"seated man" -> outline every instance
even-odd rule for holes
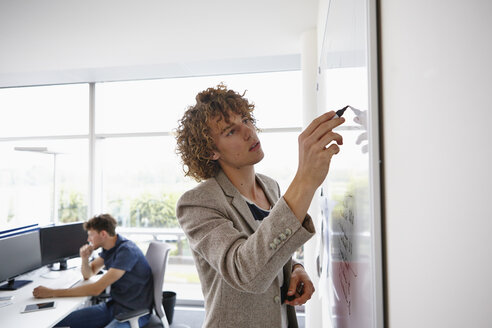
[[[111,285],[111,299],[106,303],[101,303],[93,306],[80,309],[73,312],[57,324],[57,326],[68,326],[72,328],[82,327],[86,328],[95,327],[129,327],[128,323],[119,323],[113,318],[120,313],[145,308],[151,310],[153,299],[153,282],[151,269],[144,255],[135,243],[115,233],[116,221],[110,214],[104,214],[95,217],[84,223],[84,228],[87,232],[89,244],[80,247],[80,255],[82,259],[81,271],[85,281],[98,272],[104,266],[108,271],[96,282],[68,289],[53,289],[38,285],[33,291],[33,295],[37,298],[80,296],[97,296]],[[89,258],[93,251],[100,247],[104,248],[95,260],[89,263]],[[140,318],[139,322],[140,328],[148,322],[150,314]]]

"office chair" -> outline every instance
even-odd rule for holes
[[[145,256],[151,268],[153,277],[154,287],[154,299],[153,312],[148,323],[144,328],[169,328],[169,324],[162,304],[162,293],[165,270],[168,260],[169,252],[171,247],[167,243],[156,241],[152,241],[149,246]],[[122,322],[129,321],[131,328],[139,328],[138,321],[140,317],[149,313],[149,309],[143,309],[120,314],[115,317],[118,321]]]

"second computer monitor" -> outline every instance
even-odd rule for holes
[[[37,230],[17,234],[0,239],[0,282],[6,280],[9,282],[7,284],[0,286],[0,290],[11,290],[19,288],[32,281],[28,280],[15,280],[14,278],[20,275],[41,267],[41,258],[39,232]]]
[[[60,270],[66,269],[66,259],[73,258],[79,256],[79,250],[82,245],[87,243],[87,233],[83,228],[83,222],[82,222],[53,226],[49,226],[40,228],[40,237],[42,260],[42,264],[45,265],[60,262]]]

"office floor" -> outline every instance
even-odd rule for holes
[[[174,311],[173,322],[170,328],[201,328],[203,323],[204,317],[204,309],[199,307],[190,307],[176,306]],[[298,313],[297,316],[298,318],[299,328],[305,328],[305,318],[304,313]]]

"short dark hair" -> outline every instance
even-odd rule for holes
[[[181,158],[185,175],[194,178],[197,182],[216,176],[220,168],[219,163],[211,159],[214,150],[217,150],[211,134],[209,123],[215,118],[219,118],[228,123],[230,122],[230,113],[238,114],[251,120],[256,129],[256,123],[252,112],[255,106],[244,97],[245,93],[240,94],[228,88],[222,83],[213,88],[209,88],[199,93],[196,97],[196,105],[188,107],[180,121],[176,133],[177,146],[176,151]]]
[[[117,225],[117,221],[109,214],[101,214],[96,216],[85,222],[83,226],[86,231],[91,230],[95,230],[98,232],[105,231],[111,236],[115,236],[115,230]]]

